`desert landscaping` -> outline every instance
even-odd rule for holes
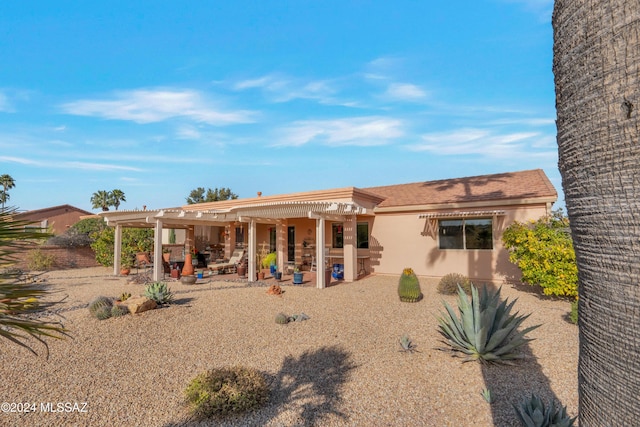
[[[455,306],[455,297],[437,293],[437,279],[419,278],[424,298],[416,303],[399,302],[397,291],[398,276],[372,275],[353,283],[340,283],[321,290],[311,286],[282,285],[283,295],[268,295],[266,286],[254,285],[225,276],[212,276],[191,286],[170,280],[166,281],[176,297],[173,304],[143,313],[101,320],[92,317],[86,307],[97,295],[116,297],[123,293],[142,294],[144,286],[114,275],[110,268],[96,267],[48,272],[39,276],[58,299],[66,297],[57,310],[72,338],[63,340],[48,339],[49,357],[43,346],[33,343],[38,356],[6,341],[2,347],[0,374],[4,382],[3,402],[36,403],[36,410],[29,413],[3,413],[1,424],[23,426],[83,425],[100,426],[123,425],[171,426],[176,425],[361,426],[511,426],[519,424],[513,406],[534,392],[547,401],[552,399],[566,406],[571,417],[577,415],[577,379],[578,329],[566,320],[570,307],[567,301],[543,296],[529,286],[502,285],[502,298],[518,299],[514,309],[522,314],[532,313],[522,326],[543,325],[527,335],[534,339],[523,348],[525,358],[510,366],[464,362],[437,348],[442,346],[437,327],[443,300]],[[270,393],[267,403],[256,411],[222,420],[192,421],[184,401],[184,391],[190,380],[207,369],[238,365],[256,368],[266,375]],[[279,312],[290,314],[305,312],[309,320],[280,325],[273,320]],[[398,339],[407,334],[416,346],[416,352],[402,352]],[[40,410],[61,403],[71,403],[69,411],[55,412]],[[480,392],[490,388],[496,402],[488,404]]]

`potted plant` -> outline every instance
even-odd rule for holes
[[[269,268],[272,275],[274,274],[276,270],[276,266],[277,256],[276,252],[272,252],[267,254],[262,258],[261,263],[262,267],[266,269],[267,268]]]
[[[293,277],[293,284],[302,284],[303,280],[303,274],[300,270],[298,266],[296,266],[294,270]]]
[[[126,276],[130,274],[131,267],[133,266],[134,262],[133,263],[133,258],[130,256],[123,255],[120,264],[120,274]]]

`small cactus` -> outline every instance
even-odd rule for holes
[[[481,394],[486,402],[490,404],[491,404],[495,401],[491,391],[489,388],[484,388],[481,393]]]
[[[401,302],[418,302],[422,297],[419,280],[411,268],[405,268],[400,278],[398,288],[398,292]]]
[[[89,305],[89,310],[91,315],[95,317],[99,318],[97,314],[98,311],[104,312],[105,310],[110,313],[111,307],[113,306],[113,302],[110,298],[103,296],[99,296],[92,301]],[[104,313],[100,314],[104,317]]]
[[[111,316],[114,317],[120,317],[125,315],[129,313],[129,311],[127,307],[122,305],[114,305],[111,309]]]
[[[541,398],[533,393],[530,398],[526,399],[518,406],[514,404],[516,412],[523,426],[544,427],[550,426],[567,427],[572,427],[577,418],[571,418],[566,412],[566,407],[557,407],[553,400],[546,407]]]
[[[399,342],[401,347],[400,351],[413,353],[414,352],[418,352],[416,349],[417,346],[414,344],[412,342],[408,335],[404,335],[400,338]]]
[[[144,295],[148,298],[153,300],[159,305],[172,303],[173,299],[173,294],[167,286],[166,282],[152,282],[145,287],[145,291]]]
[[[109,307],[103,306],[99,308],[94,312],[94,316],[99,320],[105,320],[111,317],[112,313],[111,308]]]
[[[287,324],[289,321],[289,316],[283,313],[279,313],[275,318],[275,322],[278,324]]]
[[[119,300],[121,301],[125,301],[131,297],[131,293],[124,292],[120,295]]]

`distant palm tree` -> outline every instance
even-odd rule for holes
[[[2,195],[0,195],[1,200],[2,204],[2,208],[4,208],[5,204],[5,202],[9,199],[8,190],[15,187],[15,182],[13,178],[9,175],[7,174],[2,174],[4,175],[0,175],[0,185],[2,185],[3,189]]]
[[[26,348],[35,354],[28,337],[34,338],[48,348],[44,337],[61,338],[68,334],[63,325],[58,322],[39,320],[34,314],[51,310],[56,303],[43,301],[42,297],[47,295],[48,291],[35,284],[26,284],[20,280],[20,274],[17,270],[6,268],[15,264],[16,254],[19,250],[24,253],[24,246],[43,238],[51,237],[51,235],[40,231],[29,231],[24,228],[33,223],[13,219],[16,210],[1,208],[0,213],[0,337]]]
[[[115,189],[109,193],[111,198],[110,205],[114,205],[116,211],[118,208],[121,202],[126,202],[125,193],[118,189]]]
[[[111,198],[110,193],[104,190],[101,190],[94,193],[91,198],[92,207],[95,209],[100,208],[104,211],[108,211],[111,204]]]

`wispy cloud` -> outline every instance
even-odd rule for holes
[[[15,163],[30,166],[35,166],[51,168],[64,169],[89,170],[94,171],[130,171],[141,172],[143,169],[115,164],[110,164],[91,162],[70,161],[54,162],[42,160],[38,160],[21,157],[4,156],[0,156],[0,162]]]
[[[107,119],[132,121],[138,123],[149,123],[158,122],[178,117],[212,125],[228,125],[240,123],[248,123],[253,121],[255,113],[246,110],[230,111],[215,108],[198,92],[191,90],[136,90],[116,92],[112,99],[100,100],[81,100],[62,104],[61,109],[66,113],[75,115],[99,117]]]
[[[417,85],[406,83],[393,83],[388,86],[385,95],[390,98],[403,101],[415,101],[424,99],[427,95],[427,93]]]
[[[14,108],[13,107],[9,101],[9,99],[7,95],[1,92],[0,93],[0,112],[14,112]]]
[[[299,78],[295,78],[278,74],[270,74],[256,78],[244,80],[237,82],[233,85],[233,89],[239,91],[253,89],[260,89],[274,102],[288,102],[297,99],[305,99],[316,100],[321,103],[328,104],[346,104],[349,103],[338,99],[335,96],[338,90],[334,85],[333,81],[329,79],[321,80],[311,80]]]
[[[482,157],[502,159],[513,158],[518,156],[537,157],[552,157],[556,154],[549,147],[549,136],[536,132],[514,132],[500,133],[495,130],[468,128],[439,133],[431,133],[422,135],[422,143],[408,145],[407,148],[412,151],[421,151],[431,152],[438,155],[458,156],[467,155],[478,155]]]
[[[391,141],[404,135],[403,124],[399,119],[372,116],[366,117],[339,119],[298,121],[283,129],[281,140],[274,145],[289,146],[299,146],[310,143],[317,143],[335,146],[370,146],[387,144]]]

